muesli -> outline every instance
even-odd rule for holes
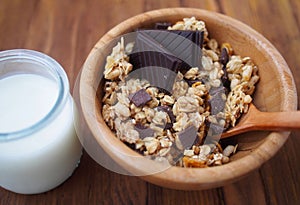
[[[220,43],[210,37],[204,22],[191,16],[173,24],[167,23],[158,23],[151,29],[137,31],[135,41],[125,44],[123,36],[106,60],[104,72],[105,83],[104,90],[102,114],[107,124],[120,140],[141,154],[153,158],[166,158],[170,164],[185,167],[204,167],[220,165],[230,162],[230,158],[237,150],[237,144],[227,145],[223,148],[218,142],[218,137],[224,130],[234,126],[242,114],[247,112],[248,107],[252,100],[251,96],[259,79],[257,66],[253,63],[250,57],[242,57],[236,54],[229,43]],[[169,72],[174,73],[173,78],[165,74]],[[130,74],[141,70],[137,76]],[[187,46],[185,39],[192,43]],[[201,63],[197,67],[197,58]],[[172,36],[172,41],[167,42]],[[152,74],[155,77],[149,78]],[[186,58],[189,63],[185,62]]]

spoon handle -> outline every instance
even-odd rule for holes
[[[221,138],[225,138],[249,131],[261,130],[278,131],[289,130],[293,130],[300,129],[300,111],[278,112],[262,112],[257,109],[253,104],[251,104],[248,112],[241,120],[236,126],[222,133]]]
[[[255,117],[255,121],[248,121],[252,123],[253,130],[270,130],[274,131],[285,130],[289,130],[300,129],[300,111],[292,111],[290,112],[257,112]]]

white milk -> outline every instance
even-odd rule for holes
[[[9,140],[0,141],[0,185],[4,188],[18,193],[29,194],[45,192],[59,185],[67,179],[78,165],[82,152],[81,145],[76,135],[73,123],[73,102],[72,97],[68,94],[67,102],[59,113],[47,122],[43,128],[39,129],[34,128],[36,131],[20,138]],[[16,74],[4,78],[0,78],[0,133],[5,133],[19,131],[34,125],[38,124],[42,121],[46,121],[44,117],[51,113],[58,97],[59,87],[56,82],[40,75],[32,74]]]
[[[20,75],[15,75],[4,78],[0,80],[0,133],[11,132],[20,130],[28,127],[38,122],[50,112],[56,101],[58,97],[58,87],[54,81],[49,80],[44,77],[38,75],[30,74],[24,74]]]

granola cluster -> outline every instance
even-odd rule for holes
[[[220,44],[214,39],[210,38],[204,22],[191,17],[168,26],[167,30],[187,30],[203,32],[203,44],[201,48],[202,53],[201,57],[202,67],[192,67],[185,71],[179,71],[176,76],[171,93],[152,85],[146,79],[133,78],[128,75],[134,68],[130,61],[130,54],[134,44],[129,42],[125,47],[123,38],[113,49],[111,54],[107,58],[104,73],[105,81],[102,114],[104,119],[109,127],[115,132],[117,137],[133,149],[144,155],[154,158],[166,158],[170,164],[187,167],[204,167],[224,164],[230,161],[230,156],[236,152],[238,145],[228,145],[222,148],[216,139],[207,140],[208,136],[220,135],[223,130],[235,125],[239,117],[248,111],[248,107],[252,100],[251,96],[259,79],[257,66],[247,57],[242,57],[235,54],[230,44],[226,43]]]

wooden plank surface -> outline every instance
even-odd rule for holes
[[[298,96],[300,96],[300,39],[300,0],[279,0],[275,1],[259,0],[242,1],[238,0],[176,0],[170,1],[148,0],[29,0],[0,0],[0,51],[15,48],[26,48],[41,51],[53,57],[65,68],[72,88],[83,63],[89,52],[98,39],[109,29],[123,20],[145,11],[161,8],[182,6],[200,8],[220,12],[235,18],[251,26],[271,41],[286,60],[293,74],[298,90]],[[300,204],[300,132],[294,132],[279,153],[255,172],[235,183],[215,189],[200,191],[180,191],[162,188],[148,183],[136,177],[123,176],[107,170],[96,163],[85,153],[78,168],[70,179],[54,190],[39,195],[18,195],[0,188],[0,205],[43,204],[147,204],[231,204]]]

